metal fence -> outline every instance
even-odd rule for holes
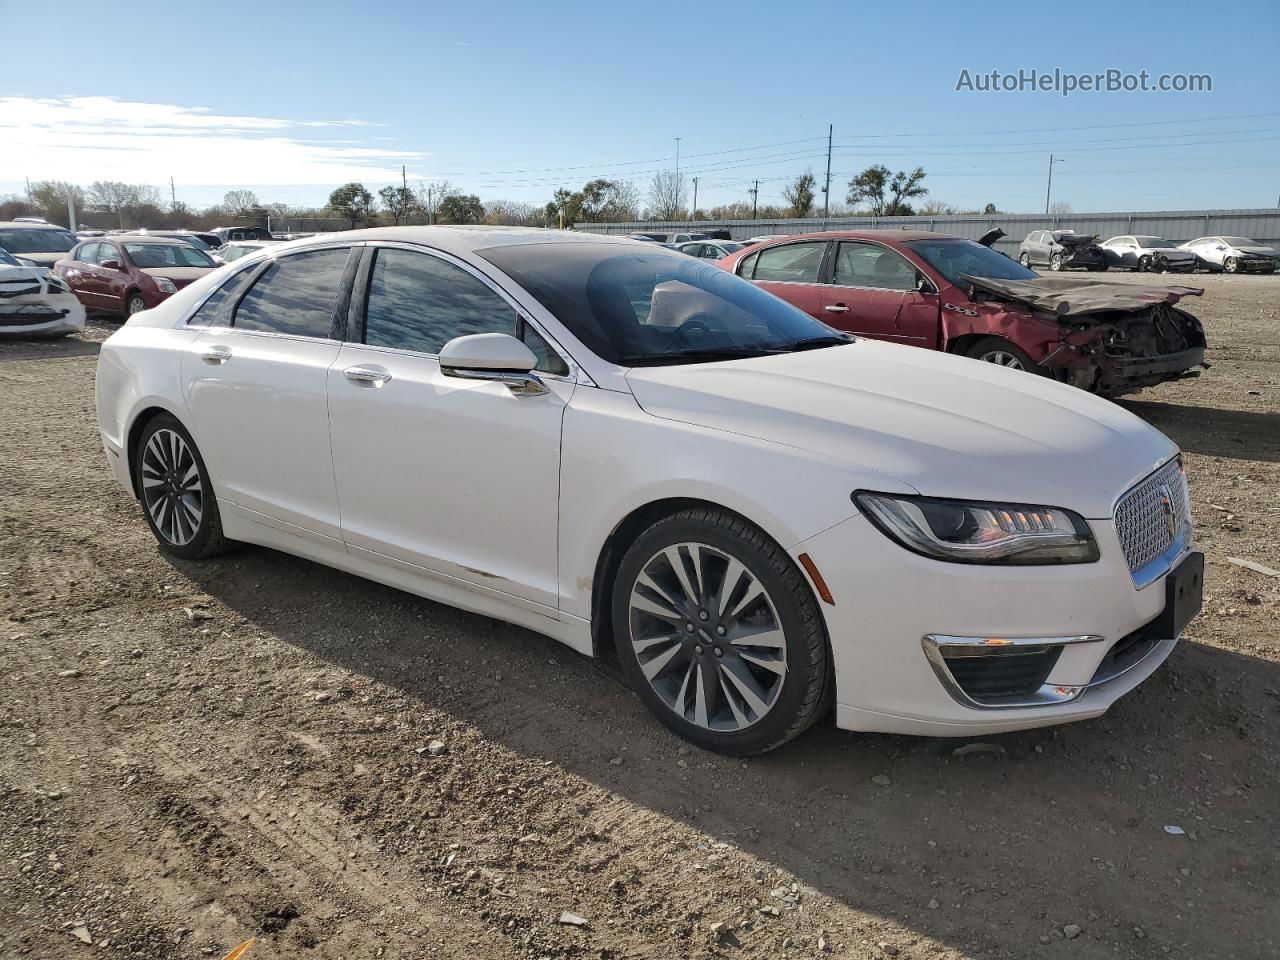
[[[782,235],[836,230],[881,229],[926,230],[974,239],[999,226],[1007,235],[996,246],[1011,252],[1030,231],[1042,229],[1073,229],[1079,233],[1098,234],[1102,240],[1119,235],[1154,235],[1181,242],[1204,236],[1243,236],[1271,246],[1280,246],[1280,209],[1227,210],[1088,213],[1052,215],[1028,214],[956,215],[893,217],[858,217],[677,222],[663,221],[642,221],[627,223],[576,223],[574,230],[607,234],[699,232],[711,229],[727,229],[735,240],[764,235]]]

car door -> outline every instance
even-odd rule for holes
[[[426,576],[443,577],[554,617],[558,602],[557,544],[561,422],[576,382],[563,355],[524,317],[511,299],[467,263],[444,254],[406,245],[384,244],[368,248],[353,310],[357,320],[328,375],[328,399],[334,470],[342,513],[342,529],[350,553]],[[458,336],[493,332],[517,335],[534,351],[547,393],[522,397],[497,380],[461,378],[442,373],[437,356],[444,344]]]
[[[240,516],[330,546],[341,544],[341,528],[331,460],[326,393],[328,368],[337,358],[341,345],[334,325],[344,316],[349,278],[346,274],[351,246],[294,251],[237,273],[229,283],[241,283],[224,325],[214,324],[197,337],[182,360],[182,377],[194,436],[202,452],[221,505],[224,500]]]
[[[96,241],[89,241],[76,247],[69,258],[70,262],[62,269],[61,275],[76,296],[87,309],[101,309],[105,306],[102,294],[104,287],[99,281],[96,271],[97,252],[101,244]]]
[[[823,288],[822,299],[824,321],[839,329],[870,338],[932,346],[936,336],[936,306],[932,321],[913,310],[908,328],[904,328],[901,313],[908,291],[916,293],[918,270],[899,253],[879,244],[856,241],[839,241],[833,262],[830,283]]]
[[[821,273],[829,245],[829,241],[801,241],[774,245],[761,250],[754,258],[744,258],[741,276],[746,276],[749,268],[750,279],[759,286],[824,322],[829,322],[832,315],[823,309],[823,285],[821,281]]]

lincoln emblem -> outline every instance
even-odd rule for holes
[[[1168,531],[1171,539],[1175,538],[1177,534],[1177,521],[1174,510],[1172,490],[1166,482],[1159,485],[1160,504],[1163,510]]]

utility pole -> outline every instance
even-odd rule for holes
[[[1052,179],[1053,167],[1054,163],[1061,162],[1065,162],[1061,159],[1055,159],[1052,153],[1049,155],[1048,174],[1046,192],[1045,214],[1048,215],[1050,208],[1050,198]]]
[[[680,150],[681,137],[674,137],[676,150],[675,155],[675,175],[678,189],[680,181],[679,172]]]
[[[171,208],[176,206],[176,191],[174,179],[172,175],[170,179],[171,191]]]
[[[427,205],[428,224],[430,225],[434,223],[434,210],[432,198],[433,194],[433,187],[428,185],[427,192],[427,196],[428,200]]]
[[[824,219],[829,217],[829,192],[831,176],[832,141],[833,129],[833,125],[829,124],[827,159],[826,165],[825,184],[823,189],[824,197]]]
[[[749,191],[753,198],[753,220],[758,219],[758,190],[759,178],[753,181],[753,188]]]
[[[32,194],[29,176],[26,179],[26,189],[27,197],[29,204],[32,200]]]
[[[691,212],[691,219],[696,219],[698,186],[699,178],[695,175],[692,179],[693,187],[693,202]]]
[[[76,232],[77,223],[76,218],[75,195],[75,187],[68,184],[66,195],[68,214],[69,228],[72,232]]]

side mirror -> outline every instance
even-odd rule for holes
[[[500,333],[485,333],[458,337],[446,343],[439,353],[440,372],[446,376],[468,379],[497,381],[505,384],[513,394],[523,397],[543,395],[549,391],[541,379],[532,372],[537,362],[535,355],[525,344],[511,335]]]
[[[120,271],[122,267],[121,261],[117,259],[106,259],[108,260],[101,261],[99,265],[104,269],[111,270]]]
[[[937,292],[932,282],[922,274],[918,273],[916,278],[915,289],[922,294],[930,294]]]

